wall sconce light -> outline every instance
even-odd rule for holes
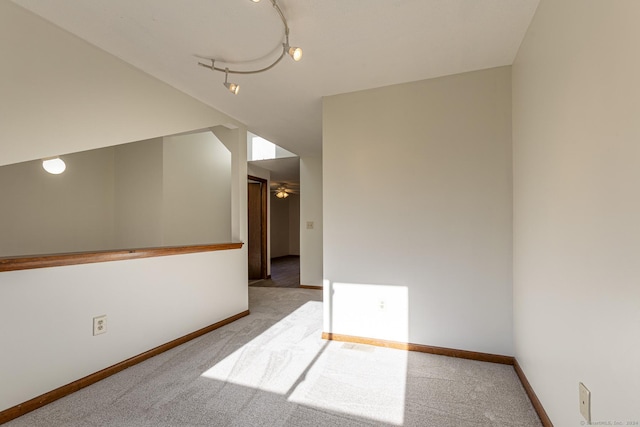
[[[52,158],[42,159],[42,165],[45,171],[51,174],[55,174],[55,175],[63,173],[66,169],[66,165],[64,161],[58,157],[54,157]]]

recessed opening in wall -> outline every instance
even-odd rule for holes
[[[64,155],[67,168],[64,174],[51,175],[42,168],[42,160],[37,160],[0,167],[0,195],[2,202],[0,213],[0,258],[9,257],[80,252],[182,246],[231,242],[231,152],[215,134],[215,128],[146,140]]]
[[[276,156],[276,145],[265,139],[257,136],[252,138],[251,160],[257,160],[274,159]]]
[[[272,159],[297,157],[297,155],[263,138],[259,136],[250,133],[248,140],[248,161],[268,160]]]

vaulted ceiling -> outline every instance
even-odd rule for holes
[[[275,52],[282,38],[284,28],[269,0],[256,3],[248,0],[12,0],[18,4],[159,79],[246,124],[251,131],[299,155],[317,155],[321,153],[322,129],[322,97],[342,93],[511,64],[540,0],[277,0],[291,27],[290,43],[304,48],[303,60],[295,64],[288,56],[271,71],[256,75],[232,76],[241,86],[240,94],[234,96],[223,85],[224,75],[197,66],[198,55],[230,62],[253,60]]]

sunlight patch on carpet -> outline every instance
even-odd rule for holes
[[[321,340],[323,307],[321,302],[310,301],[279,321],[257,337],[203,373],[202,377],[275,393],[283,396],[290,402],[328,412],[346,414],[379,422],[402,425],[404,420],[406,378],[407,372],[407,352],[358,344],[348,344]]]
[[[402,425],[404,421],[405,398],[407,367],[407,352],[398,350],[355,344],[346,348],[339,342],[331,342],[309,370],[306,377],[289,397],[289,401],[304,405],[353,415],[391,424]]]
[[[218,380],[280,394],[287,394],[292,387],[311,363],[321,349],[323,344],[319,337],[321,332],[318,320],[321,318],[322,302],[309,301],[217,364],[202,374],[203,377]]]

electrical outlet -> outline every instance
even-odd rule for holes
[[[379,311],[385,311],[385,302],[384,300],[380,300],[378,306]]]
[[[95,317],[93,319],[93,334],[94,336],[106,333],[107,331],[107,318],[106,314],[101,316]]]
[[[590,397],[590,392],[583,383],[580,382],[579,385],[580,410],[580,412],[585,419],[588,425],[591,423]]]
[[[314,229],[314,222],[312,221],[307,221],[306,226],[307,229]]]

